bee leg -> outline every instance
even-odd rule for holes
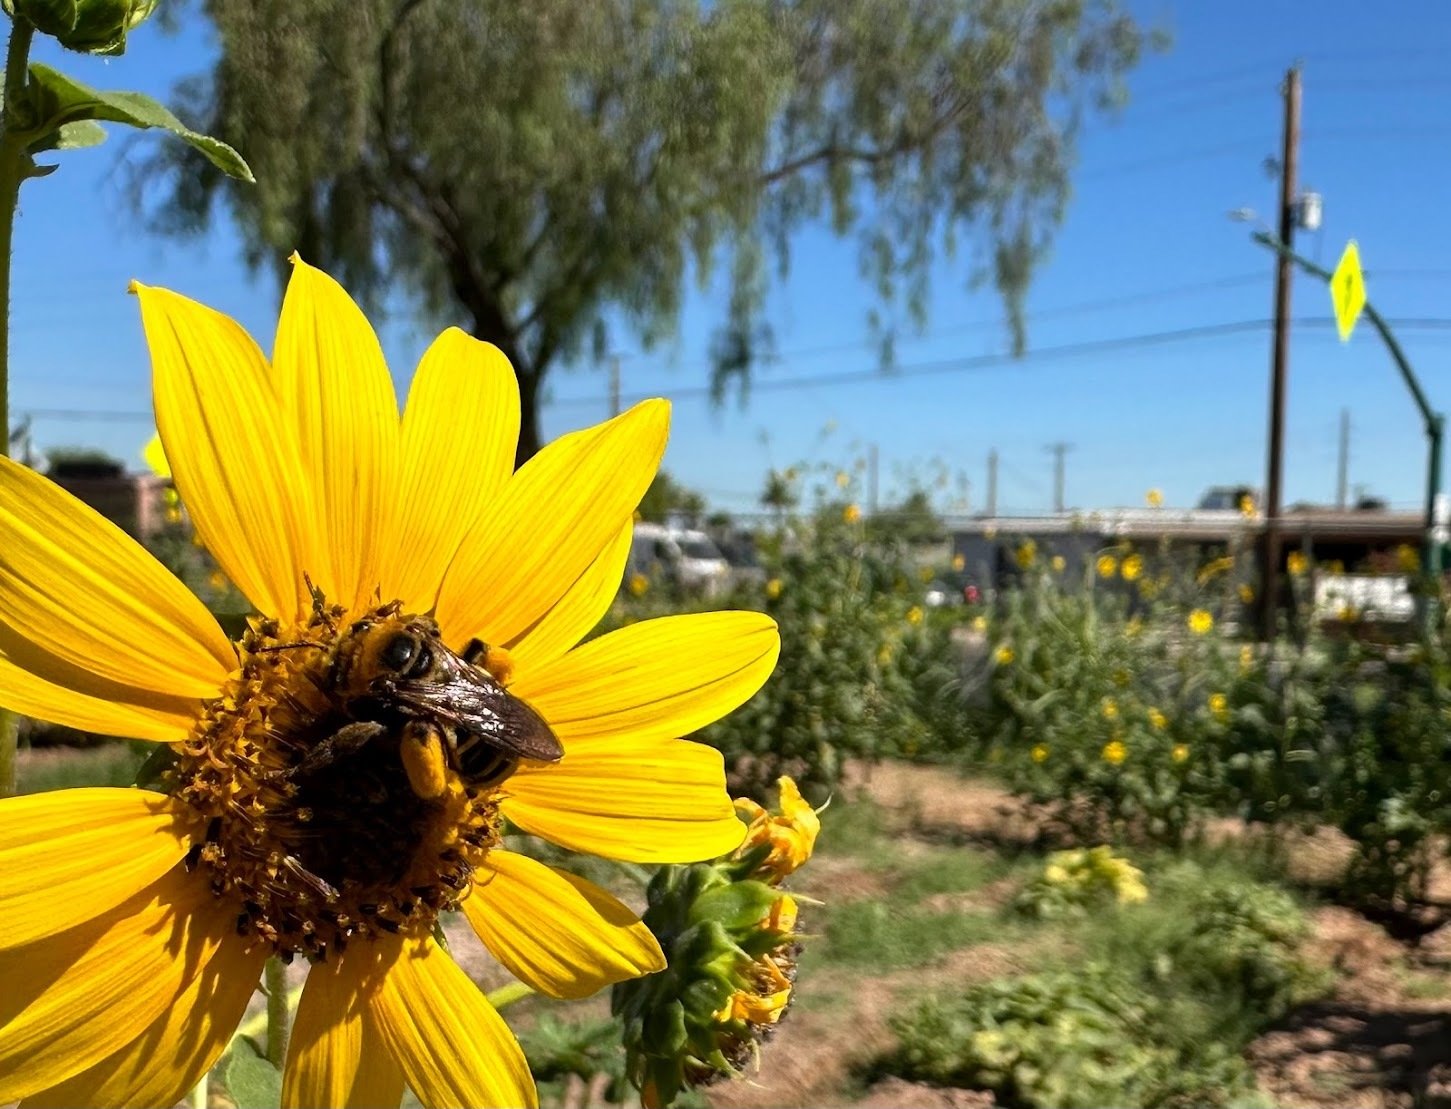
[[[486,658],[490,647],[479,638],[473,638],[465,646],[459,657],[468,664],[476,666],[481,666]]]
[[[359,750],[388,731],[382,723],[362,721],[346,725],[311,749],[295,767],[285,773],[285,777],[305,776],[330,765],[349,754]]]
[[[423,800],[433,800],[440,796],[445,790],[447,764],[442,739],[437,727],[419,720],[413,720],[404,725],[399,750],[401,759],[411,787],[416,795]]]

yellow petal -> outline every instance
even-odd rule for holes
[[[172,1106],[197,1084],[226,1049],[259,982],[267,952],[262,948],[246,954],[241,941],[225,942],[201,972],[185,988],[173,1004],[122,1049],[50,1089],[25,1098],[21,1109],[64,1109],[71,1106]]]
[[[388,970],[379,988],[369,996],[367,1004],[389,1054],[399,1062],[407,1083],[426,1108],[445,1109],[459,1106],[482,1107],[537,1107],[537,1093],[525,1057],[512,1032],[476,986],[430,935],[404,943],[402,954]]]
[[[581,999],[613,983],[665,969],[666,963],[656,938],[631,910],[599,886],[516,853],[497,850],[490,853],[478,872],[472,893],[463,903],[464,912],[485,946],[514,975],[533,988],[554,998]]]
[[[439,335],[423,356],[413,380],[402,424],[399,492],[389,554],[382,566],[382,596],[402,599],[407,610],[424,611],[433,608],[444,573],[464,537],[484,511],[491,508],[512,471],[520,423],[520,399],[514,371],[503,354],[495,346],[474,339],[455,327]]]
[[[113,682],[172,695],[214,696],[236,659],[230,643],[197,597],[120,528],[34,471],[0,457],[0,616],[12,629],[24,629],[27,637],[68,663]]]
[[[115,788],[78,788],[0,800],[0,950],[16,947],[96,918],[128,899],[169,871],[186,853],[188,842],[169,797],[147,791]]]
[[[328,598],[351,608],[368,602],[378,585],[378,569],[388,552],[381,549],[397,479],[398,409],[392,383],[378,340],[363,313],[335,280],[293,255],[294,267],[284,300],[274,348],[273,369],[283,414],[299,444],[305,480],[313,498],[312,533],[326,537],[327,551],[318,553],[319,565],[305,568]]]
[[[177,867],[157,882],[93,920],[28,945],[0,952],[0,1103],[11,1102],[52,1087],[126,1048],[139,1032],[171,1007],[224,943],[235,943],[230,916],[212,895],[206,881]]]
[[[633,534],[633,520],[618,533],[569,589],[542,618],[508,646],[516,672],[538,666],[556,659],[579,643],[605,616],[619,590],[630,551]]]
[[[185,502],[195,530],[226,575],[261,612],[288,621],[311,608],[302,573],[317,561],[316,538],[303,525],[312,518],[297,446],[280,417],[280,402],[264,355],[248,334],[231,318],[167,290],[135,285],[153,366],[153,397],[159,431],[177,490]]]
[[[730,611],[669,616],[634,624],[606,634],[531,672],[519,668],[510,689],[542,714],[568,749],[570,738],[614,736],[639,740],[685,736],[725,715],[755,694],[774,668],[781,644],[775,622],[761,613]]]
[[[443,583],[436,613],[447,641],[460,644],[475,635],[492,644],[505,644],[535,623],[563,597],[617,534],[655,476],[668,434],[669,406],[663,399],[644,402],[601,426],[561,437],[530,460],[507,482],[496,504],[465,539]]]
[[[300,1109],[329,1106],[363,1109],[397,1108],[401,1100],[404,1083],[402,1072],[382,1041],[375,1019],[365,1002],[366,993],[381,981],[381,969],[371,951],[351,954],[311,967],[292,1028],[282,1092],[282,1106]]]
[[[525,764],[510,778],[501,807],[504,815],[524,830],[571,849],[622,860],[646,863],[684,863],[717,857],[735,849],[743,839],[746,827],[737,819],[726,790],[722,756],[718,751],[700,744],[678,740],[635,741],[613,738],[601,740],[577,740],[567,745],[565,757],[557,764]]]
[[[101,734],[165,742],[178,742],[188,737],[200,702],[171,698],[109,683],[64,664],[16,637],[0,624],[0,703],[15,711],[43,720]],[[91,692],[83,692],[32,673],[34,669],[85,686]],[[24,668],[2,652],[18,649]]]

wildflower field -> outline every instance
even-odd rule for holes
[[[1070,1106],[1427,1104],[1451,1077],[1451,872],[1444,863],[1451,771],[1443,752],[1451,680],[1439,615],[1388,635],[1345,612],[1329,623],[1293,616],[1274,645],[1247,635],[1252,563],[1241,550],[1186,554],[1124,544],[1099,552],[1077,572],[1030,544],[1003,537],[1023,575],[1017,585],[969,604],[924,605],[924,585],[962,571],[943,546],[908,541],[891,521],[862,515],[851,486],[822,471],[811,511],[782,513],[758,534],[759,568],[727,599],[702,600],[663,575],[626,577],[596,637],[719,606],[765,613],[780,627],[781,661],[759,692],[731,715],[691,736],[723,752],[730,789],[758,847],[709,866],[663,868],[588,858],[515,833],[506,847],[590,881],[639,912],[664,945],[670,969],[568,1005],[521,989],[460,916],[440,918],[453,958],[506,1012],[547,1105],[678,1103],[744,1107],[805,1104]],[[22,789],[131,782],[144,751],[112,743],[81,750],[42,745],[22,754]],[[259,1002],[209,1080],[214,1103],[271,1103],[277,1075],[265,1065],[265,1012]],[[204,581],[210,571],[194,546],[171,544],[183,575]],[[1307,614],[1313,560],[1290,559],[1290,584]],[[725,949],[751,954],[730,987],[709,968]]]

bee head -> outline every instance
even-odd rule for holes
[[[423,678],[435,665],[438,650],[436,629],[427,618],[375,617],[360,620],[352,625],[339,643],[334,669],[334,688],[347,699],[378,693],[390,681]]]

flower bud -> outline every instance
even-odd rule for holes
[[[802,799],[793,781],[781,778],[781,812],[774,814],[752,802],[738,801],[736,806],[753,818],[745,843],[731,856],[716,862],[662,868],[651,882],[644,921],[659,941],[669,963],[664,971],[614,986],[611,1010],[623,1020],[628,1075],[640,1090],[646,1109],[669,1105],[682,1090],[705,1085],[739,1072],[780,1020],[792,997],[799,946],[797,901],[774,886],[809,859],[819,828],[818,816]]]
[[[54,37],[66,48],[83,53],[111,55],[124,53],[126,35],[147,19],[156,7],[158,0],[0,0],[0,4],[12,18],[23,18],[41,32]]]

